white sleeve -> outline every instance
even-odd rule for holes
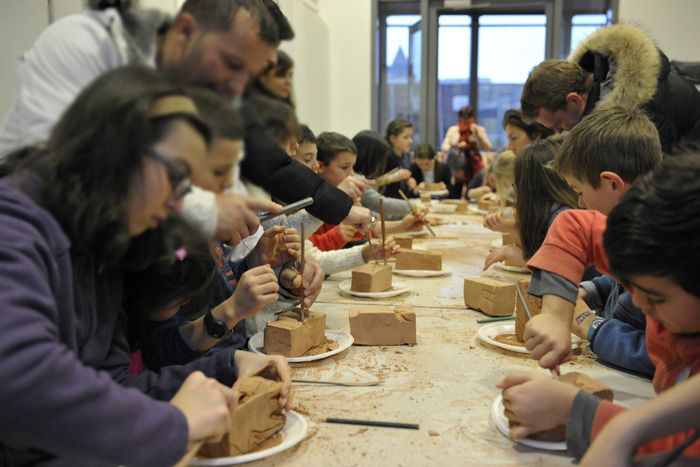
[[[456,145],[459,141],[459,126],[455,125],[448,128],[445,135],[441,148],[443,152],[448,152],[451,146]]]
[[[65,110],[84,87],[105,72],[121,65],[122,60],[116,45],[103,21],[120,21],[117,13],[100,15],[87,12],[66,17],[49,26],[39,37],[32,48],[18,59],[17,80],[19,86],[15,99],[0,131],[0,157],[17,148],[46,140],[52,128]]]
[[[217,213],[216,195],[212,192],[193,186],[191,191],[184,199],[182,214],[185,219],[194,226],[204,235],[208,238],[214,238],[216,230],[218,211]]]
[[[362,254],[363,245],[359,245],[348,249],[344,249],[328,251],[322,251],[315,247],[310,241],[306,240],[305,245],[306,251],[311,254],[314,258],[318,260],[325,274],[330,275],[339,272],[355,268],[365,264]]]

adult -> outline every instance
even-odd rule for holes
[[[506,133],[508,142],[507,149],[519,156],[525,148],[534,141],[547,138],[555,132],[534,121],[530,122],[524,122],[521,111],[516,109],[510,109],[504,113],[503,122],[503,127]]]
[[[525,119],[533,119],[545,126],[559,132],[571,129],[586,115],[603,106],[641,107],[648,115],[658,130],[663,150],[669,153],[681,139],[700,140],[700,92],[670,67],[669,60],[665,55],[641,29],[630,25],[616,25],[598,29],[581,42],[566,60],[546,60],[533,69],[524,86],[520,102]]]
[[[277,60],[275,65],[268,67],[253,83],[253,92],[263,94],[267,96],[281,101],[293,108],[295,107],[292,92],[293,77],[294,71],[294,63],[291,57],[285,51],[277,50]]]
[[[492,149],[492,145],[484,127],[477,124],[474,111],[471,106],[464,106],[458,110],[458,123],[448,128],[445,135],[441,149],[446,155],[453,146],[457,146],[464,150],[471,142],[476,144],[478,150],[483,150],[487,151]]]
[[[240,96],[251,77],[256,76],[274,61],[279,41],[293,37],[292,28],[272,0],[187,0],[171,23],[161,13],[131,9],[129,0],[90,0],[91,10],[57,20],[41,34],[30,51],[24,54],[18,68],[18,94],[0,132],[0,154],[22,146],[44,140],[61,114],[79,91],[104,72],[125,64],[140,63],[155,66],[184,83],[209,87],[225,97]],[[352,200],[343,193],[289,158],[268,136],[252,110],[243,102],[242,111],[246,128],[246,154],[241,169],[246,178],[265,188],[277,198],[288,203],[311,195],[315,201],[308,211],[328,223],[337,223],[345,218],[352,223],[363,223],[369,221],[369,213],[360,208],[352,208]],[[185,215],[209,235],[234,243],[255,232],[260,224],[250,208],[275,209],[274,205],[254,203],[235,195],[217,195],[199,190],[185,200]]]
[[[223,351],[185,366],[164,368],[159,373],[145,372],[137,376],[129,375],[129,349],[122,326],[122,287],[124,271],[148,266],[161,248],[162,231],[156,230],[168,213],[176,210],[190,185],[189,176],[203,166],[209,135],[206,126],[198,119],[194,103],[160,73],[149,68],[131,66],[107,72],[81,92],[54,127],[46,144],[12,154],[3,167],[0,189],[0,275],[3,288],[0,300],[0,326],[4,333],[0,343],[0,398],[4,404],[0,421],[0,455],[3,465],[173,465],[186,452],[188,444],[228,432],[229,405],[237,399],[230,387],[237,377],[253,374],[271,364],[289,389],[288,365],[274,356],[263,361],[253,353]],[[129,390],[122,385],[137,386],[141,391]]]

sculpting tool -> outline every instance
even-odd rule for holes
[[[515,291],[516,289],[516,294],[523,307],[523,309],[528,319],[528,321],[532,319],[532,315],[530,311],[529,307],[523,294],[518,285],[516,283]],[[558,368],[550,368],[549,370],[554,379],[558,379],[559,373]]]
[[[480,319],[476,321],[478,324],[495,322],[504,321],[515,320],[515,316],[505,316],[501,317],[494,317],[490,318]]]
[[[190,461],[192,461],[197,453],[200,449],[204,443],[204,441],[198,441],[191,446],[183,457],[174,467],[186,467],[190,465]]]
[[[304,240],[305,236],[305,227],[303,221],[301,224],[301,239],[302,237],[301,246],[300,268],[301,284],[299,293],[300,311],[300,321],[303,322],[305,318],[305,308],[303,303],[304,297],[303,277],[304,273],[305,263],[305,244]]]
[[[408,205],[411,211],[415,216],[416,213],[416,209],[402,190],[399,190],[399,193]],[[427,222],[425,226],[435,238],[436,234]]]
[[[286,206],[278,213],[263,213],[258,216],[260,223],[276,217],[283,215],[289,214],[306,207],[312,205],[314,202],[313,198],[308,197],[298,201],[290,204]]]
[[[382,382],[378,379],[365,381],[342,381],[320,380],[293,379],[292,379],[292,383],[307,384],[315,384],[332,385],[352,387],[358,387],[375,386],[380,384]]]
[[[380,198],[379,202],[380,204],[380,211],[381,233],[382,249],[382,253],[384,260],[384,264],[386,267],[387,263],[385,245],[385,240],[386,236],[385,229],[385,222],[384,205],[383,198]]]
[[[390,184],[390,182],[388,178],[392,175],[398,172],[401,168],[397,167],[382,175],[376,179],[375,188],[379,188],[384,186],[388,184]]]
[[[378,421],[362,420],[353,419],[333,418],[326,418],[325,422],[328,423],[344,424],[377,427],[397,428],[418,430],[420,429],[419,424],[404,423],[392,422]]]

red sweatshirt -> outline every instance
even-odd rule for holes
[[[530,260],[528,266],[561,275],[575,284],[579,283],[586,268],[593,265],[602,273],[611,275],[608,260],[603,248],[603,236],[607,218],[599,212],[583,210],[568,210],[559,214],[551,226],[542,246]],[[649,356],[656,366],[656,370],[652,383],[657,394],[674,386],[680,373],[687,367],[691,367],[691,375],[700,372],[700,337],[672,333],[661,324],[647,316],[646,337]],[[645,444],[639,448],[638,454],[646,454],[669,451],[684,441],[689,433],[680,433],[660,438]],[[602,401],[598,407],[593,424],[592,439],[596,437],[610,419],[625,409],[607,401]],[[685,455],[700,456],[700,440],[684,451]]]

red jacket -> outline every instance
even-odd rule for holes
[[[559,214],[551,226],[542,246],[530,260],[527,266],[559,274],[575,284],[579,283],[586,268],[593,265],[602,273],[611,275],[608,259],[603,248],[603,236],[607,218],[599,212],[583,210],[568,210]],[[647,316],[646,337],[649,358],[656,364],[656,371],[652,382],[656,393],[672,388],[680,373],[687,367],[691,367],[691,375],[700,372],[700,337],[672,333],[660,323]],[[643,445],[639,449],[638,454],[646,454],[669,451],[684,441],[690,432],[686,432],[659,438]],[[625,409],[610,402],[602,401],[599,406],[593,422],[592,439],[596,437],[610,419]],[[684,451],[685,455],[700,456],[700,440]]]
[[[331,224],[324,224],[309,237],[309,239],[313,245],[322,251],[328,251],[337,250],[342,248],[348,243],[341,234],[339,227]]]

